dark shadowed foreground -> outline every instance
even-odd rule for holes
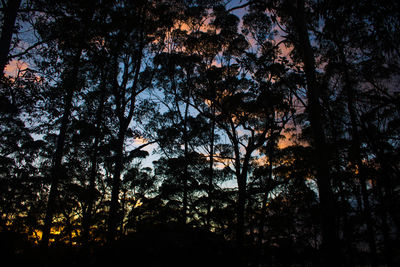
[[[148,267],[181,266],[207,267],[212,266],[230,266],[234,267],[253,266],[326,266],[321,260],[319,251],[313,249],[287,243],[272,247],[243,247],[239,249],[235,243],[227,241],[222,237],[213,233],[174,224],[143,229],[139,232],[129,234],[110,245],[91,244],[85,247],[81,246],[71,246],[61,243],[52,245],[45,249],[30,244],[24,236],[12,233],[1,233],[0,237],[2,256],[3,260],[15,266],[140,266]],[[371,257],[367,253],[354,252],[342,266],[370,266]],[[382,258],[382,266],[387,266]]]

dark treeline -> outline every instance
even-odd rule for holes
[[[246,1],[124,0],[3,0],[1,4],[0,66],[1,70],[0,105],[0,252],[15,263],[52,265],[63,264],[92,266],[107,263],[112,265],[169,266],[287,266],[296,264],[326,266],[388,266],[400,264],[400,96],[398,86],[400,79],[400,5],[399,1],[341,0],[250,0]]]

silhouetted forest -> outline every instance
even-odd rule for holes
[[[1,0],[0,70],[0,253],[3,263],[45,266],[283,266],[400,266],[400,34],[400,1],[391,0],[114,0]]]

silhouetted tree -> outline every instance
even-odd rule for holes
[[[0,240],[6,245],[0,248],[16,264],[50,265],[54,263],[97,265],[102,262],[125,264],[131,261],[147,260],[148,265],[159,265],[169,257],[177,265],[211,265],[206,255],[218,257],[218,265],[258,266],[303,264],[336,265],[394,265],[398,263],[400,217],[399,168],[399,39],[400,18],[397,1],[310,0],[186,1],[179,0],[99,1],[5,1],[1,2],[0,66],[2,70],[0,94]],[[16,68],[4,75],[5,66],[12,60]]]
[[[121,178],[121,174],[124,170],[124,162],[125,142],[135,113],[139,95],[145,91],[151,84],[153,74],[145,67],[151,53],[156,53],[162,44],[158,43],[161,37],[168,29],[172,27],[174,20],[171,3],[141,1],[133,3],[127,1],[115,4],[115,10],[112,10],[110,16],[115,19],[111,25],[106,41],[110,46],[110,63],[111,72],[113,76],[110,81],[112,86],[113,110],[113,114],[117,120],[115,134],[112,141],[112,146],[114,166],[110,208],[110,213],[108,223],[109,241],[111,242],[115,239],[117,227],[121,218],[119,200]]]
[[[3,78],[5,66],[6,66],[9,60],[8,57],[10,50],[13,33],[15,29],[15,24],[17,16],[18,10],[21,4],[21,0],[10,0],[6,2],[8,3],[2,2],[3,6],[3,23],[1,31],[0,44],[0,60],[1,78]]]
[[[73,107],[74,94],[82,88],[80,72],[82,54],[85,48],[85,44],[90,37],[88,27],[94,13],[94,7],[90,2],[80,5],[71,2],[65,3],[61,1],[52,3],[52,5],[45,5],[48,11],[40,22],[38,21],[38,31],[45,40],[50,34],[52,41],[47,45],[54,50],[48,50],[47,53],[59,56],[63,59],[65,65],[62,69],[62,74],[56,86],[63,92],[62,99],[62,106],[60,112],[60,123],[57,136],[50,174],[51,180],[51,184],[47,207],[46,215],[44,221],[43,235],[42,242],[43,246],[47,246],[49,241],[52,222],[56,207],[56,200],[58,196],[58,186],[63,172],[62,163],[65,148],[67,132]],[[57,68],[57,58],[50,58],[50,62],[54,64],[52,67]],[[77,31],[75,26],[82,22],[83,27],[79,27],[80,31]],[[43,5],[43,3],[37,2],[37,5]],[[69,17],[65,12],[71,12]],[[54,9],[59,11],[53,13]]]

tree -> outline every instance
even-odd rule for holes
[[[127,2],[116,3],[115,8],[111,13],[111,17],[115,19],[107,37],[106,42],[110,47],[110,60],[111,71],[113,76],[111,80],[112,90],[112,96],[114,103],[113,115],[117,118],[116,132],[113,141],[112,149],[114,154],[114,164],[113,179],[108,227],[109,242],[113,242],[116,236],[116,231],[121,217],[119,213],[119,199],[121,176],[124,166],[124,159],[125,141],[128,136],[128,131],[135,113],[138,97],[142,93],[151,85],[152,79],[152,74],[145,65],[152,52],[157,52],[159,44],[157,46],[158,38],[163,34],[172,26],[174,17],[169,13],[172,9],[171,3],[141,1],[133,3],[126,1]]]
[[[21,4],[21,0],[10,0],[5,4],[3,0],[3,24],[1,32],[0,43],[0,59],[1,79],[4,75],[4,70],[8,62],[8,57],[10,50],[11,43],[16,21],[18,10]]]
[[[0,65],[14,59],[19,59],[15,75],[3,75],[0,93],[0,238],[11,245],[1,249],[17,263],[32,263],[32,253],[39,242],[43,247],[34,263],[45,264],[62,259],[66,262],[93,264],[92,260],[129,261],[128,251],[139,253],[141,259],[159,254],[165,257],[185,243],[184,257],[179,257],[178,264],[189,264],[202,253],[212,253],[234,258],[238,265],[321,264],[325,265],[396,264],[400,224],[399,163],[400,102],[397,85],[399,80],[399,14],[397,1],[309,1],[304,0],[198,1],[166,0],[113,1],[5,1],[1,8]],[[151,168],[147,166],[149,159],[155,159]],[[150,244],[158,238],[160,243]]]
[[[59,51],[64,61],[63,73],[57,86],[64,94],[60,122],[55,147],[55,151],[52,157],[52,165],[50,173],[51,183],[43,229],[42,246],[47,247],[50,237],[50,231],[56,206],[56,200],[58,196],[58,186],[63,172],[62,163],[66,141],[67,132],[73,107],[74,94],[80,90],[83,85],[79,83],[81,75],[80,71],[82,54],[85,48],[85,45],[90,38],[88,34],[88,30],[94,11],[93,3],[80,4],[72,2],[65,3],[61,1],[53,3],[54,6],[46,5],[48,12],[44,13],[45,16],[50,15],[43,18],[46,23],[38,25],[39,34],[45,39],[52,34],[52,42],[48,44],[48,47],[60,50],[51,51],[57,55]],[[82,23],[83,27],[80,27],[81,31],[75,31],[77,23]],[[52,13],[58,9],[62,12],[59,13]],[[44,3],[37,2],[39,6]],[[57,63],[53,57],[53,63]],[[71,13],[71,16],[66,15]]]
[[[280,81],[285,75],[285,69],[276,56],[276,49],[265,37],[259,51],[260,55],[250,53],[246,51],[248,44],[243,35],[237,34],[237,18],[220,9],[214,23],[218,27],[224,26],[227,32],[221,31],[221,39],[227,42],[223,51],[224,55],[222,66],[210,68],[207,76],[213,79],[207,82],[213,85],[209,87],[201,95],[216,111],[215,120],[217,127],[221,129],[229,139],[231,148],[224,159],[232,162],[232,171],[236,176],[238,187],[237,222],[236,238],[239,245],[243,245],[245,226],[245,210],[247,195],[247,178],[251,170],[251,161],[253,154],[265,144],[269,138],[268,135],[273,124],[285,124],[289,101]],[[205,106],[202,111],[204,115],[212,118],[209,107]],[[275,117],[277,111],[279,118]],[[261,63],[260,68],[256,66]]]
[[[326,22],[323,32],[317,33],[321,40],[321,52],[329,63],[326,67],[326,80],[332,80],[341,81],[337,89],[348,112],[345,116],[349,126],[343,126],[351,136],[347,158],[352,167],[350,171],[360,186],[359,192],[354,192],[355,196],[362,194],[359,203],[363,220],[366,225],[366,238],[368,242],[373,264],[378,264],[376,233],[377,221],[374,217],[374,208],[371,191],[368,187],[368,179],[375,180],[373,168],[367,158],[374,157],[365,147],[369,147],[366,135],[369,131],[363,126],[361,119],[365,114],[378,113],[379,108],[369,100],[371,95],[376,99],[381,99],[378,95],[382,93],[389,98],[393,97],[388,86],[380,87],[380,92],[372,93],[371,84],[376,84],[383,80],[391,80],[398,72],[396,50],[391,41],[385,42],[382,38],[399,25],[396,15],[387,9],[386,3],[378,6],[372,3],[352,1],[348,2],[328,3],[318,7]],[[380,12],[385,12],[390,19],[381,21],[376,19]],[[341,11],[342,17],[332,17],[332,9]],[[385,251],[390,251],[390,245],[385,244]],[[387,225],[381,229],[386,233]],[[393,101],[389,106],[393,107],[396,105]],[[393,38],[397,38],[395,33],[391,33]],[[380,120],[375,117],[374,119],[375,123]],[[373,30],[366,30],[369,26]],[[367,20],[361,19],[368,16]],[[369,102],[368,106],[363,103]],[[389,115],[388,120],[392,120]]]
[[[332,177],[329,172],[329,156],[327,153],[327,142],[323,124],[324,118],[324,110],[320,102],[324,94],[324,89],[319,83],[317,78],[315,57],[308,30],[310,26],[315,21],[310,21],[310,14],[311,10],[307,9],[305,2],[300,0],[294,4],[288,1],[278,1],[275,3],[264,2],[266,4],[254,5],[254,9],[264,12],[268,10],[275,20],[278,16],[285,26],[288,36],[287,42],[293,45],[296,54],[299,58],[303,69],[307,85],[307,112],[312,132],[312,144],[315,149],[315,166],[317,173],[317,182],[318,186],[321,210],[321,232],[323,240],[324,259],[328,262],[335,259],[338,249],[335,212],[334,203],[335,203],[333,193],[331,182]]]

